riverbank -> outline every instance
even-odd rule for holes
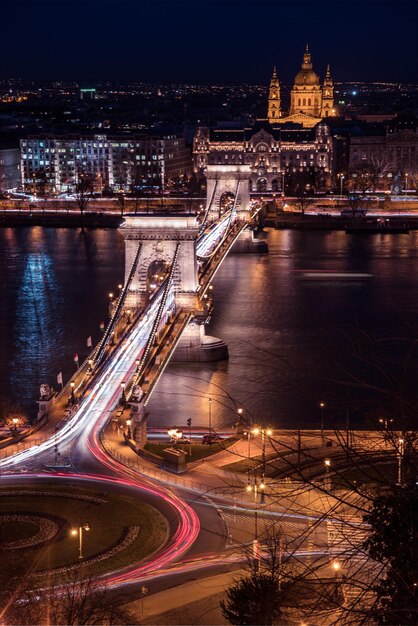
[[[86,228],[90,229],[101,228],[119,228],[125,218],[120,212],[87,210],[83,212],[71,210],[53,209],[32,211],[8,209],[0,212],[0,227],[22,227],[35,226],[59,228]],[[303,215],[299,212],[284,211],[286,212],[268,213],[263,221],[263,226],[271,227],[280,230],[286,229],[332,231],[344,231],[353,225],[353,220],[338,215],[326,214],[307,214]],[[390,225],[396,228],[403,228],[407,230],[418,230],[418,214],[405,215],[395,215],[388,213],[384,219],[390,220]],[[355,220],[355,225],[375,224],[378,216],[371,213],[365,218]],[[167,209],[163,212],[155,210],[148,214],[157,213],[162,216],[172,214]],[[375,230],[379,233],[385,234],[385,226]],[[180,212],[180,207],[176,207],[175,213]]]
[[[78,228],[118,228],[124,219],[120,214],[91,211],[87,211],[83,213],[77,212],[66,212],[62,210],[32,211],[33,212],[8,210],[0,213],[0,227],[20,227],[37,226],[63,228],[61,227]]]
[[[286,211],[276,215],[268,214],[264,221],[264,225],[270,227],[280,230],[288,229],[305,230],[336,231],[345,231],[350,228],[352,228],[354,223],[357,227],[370,226],[369,230],[381,234],[386,234],[390,231],[390,227],[399,228],[406,230],[418,230],[418,215],[411,215],[409,216],[386,214],[381,227],[378,227],[377,222],[381,215],[368,214],[367,217],[353,220],[349,218],[338,215],[323,214],[313,215]],[[358,232],[362,232],[363,228],[357,228]]]

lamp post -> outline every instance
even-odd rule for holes
[[[70,403],[73,404],[75,403],[75,396],[74,391],[75,383],[76,382],[72,381],[70,383],[71,388],[70,399]]]
[[[403,459],[405,451],[405,441],[402,437],[398,439],[399,448],[398,446],[398,456],[397,454],[398,462],[398,476],[397,483],[398,485],[402,485],[403,475]]]
[[[340,182],[340,196],[344,195],[343,194],[343,182],[345,178],[346,177],[342,174],[339,174]]]
[[[88,371],[91,373],[93,369],[93,359],[89,359],[88,361],[89,369]]]
[[[211,411],[212,403],[212,398],[209,398],[208,413],[208,418],[209,434],[209,438],[211,441],[212,433],[212,409]]]
[[[248,483],[246,489],[248,493],[254,493],[254,531],[253,552],[253,556],[256,564],[256,568],[258,572],[259,566],[260,556],[259,552],[258,533],[258,493],[263,494],[265,487],[263,480],[259,483],[255,477],[252,483],[248,477]]]
[[[132,420],[131,419],[127,419],[126,421],[127,429],[127,438],[130,439],[132,438],[131,427]]]
[[[334,572],[335,577],[335,581],[336,585],[337,586],[341,570],[341,564],[339,561],[335,560],[331,562],[331,565]]]
[[[325,459],[324,463],[325,465],[325,485],[324,485],[326,489],[330,489],[330,472],[331,460],[329,459]]]
[[[384,424],[384,428],[387,432],[390,423],[393,423],[393,419],[391,417],[390,419],[386,417],[384,418],[379,418],[379,423]]]
[[[121,388],[122,390],[120,403],[125,409],[126,404],[126,400],[125,387],[126,383],[125,382],[121,382]]]
[[[139,359],[136,359],[136,373],[140,372],[139,371],[140,361]]]
[[[273,433],[273,431],[269,428],[265,428],[255,427],[252,431],[252,433],[256,436],[261,435],[262,447],[262,462],[263,480],[264,480],[266,465],[266,459],[265,440],[266,434],[269,438]]]
[[[71,535],[73,536],[77,536],[78,534],[79,540],[79,559],[81,560],[84,558],[83,553],[83,531],[89,531],[91,526],[87,523],[83,524],[80,524],[77,530],[76,528],[75,528],[71,530]]]
[[[324,445],[324,413],[325,403],[323,402],[320,403],[321,413],[321,441],[323,447]]]

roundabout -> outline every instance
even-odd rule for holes
[[[155,507],[125,492],[119,494],[117,489],[100,490],[100,485],[94,487],[71,483],[71,491],[66,489],[58,490],[56,483],[42,481],[39,486],[23,483],[2,489],[0,493],[0,552],[5,551],[10,559],[17,558],[31,570],[35,580],[50,578],[56,579],[82,566],[88,569],[89,576],[106,574],[121,568],[136,565],[163,548],[169,537],[169,527],[166,519]],[[79,527],[88,523],[88,531],[84,533],[81,556],[79,542]]]
[[[194,539],[198,528],[194,522],[193,512],[177,497],[153,486],[139,485],[132,480],[107,476],[62,475],[53,477],[42,474],[26,474],[22,476],[10,475],[2,477],[3,486],[0,492],[0,553],[4,554],[1,567],[7,571],[8,563],[19,562],[20,566],[30,571],[34,586],[55,586],[65,582],[72,573],[81,577],[94,579],[110,588],[116,589],[137,581],[180,557]],[[83,559],[79,558],[79,527],[88,523],[89,530],[83,533]]]

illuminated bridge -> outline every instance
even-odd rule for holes
[[[125,282],[117,299],[113,301],[111,318],[102,339],[54,401],[56,410],[61,403],[63,412],[69,395],[72,410],[60,432],[60,443],[69,442],[78,433],[86,431],[94,425],[106,422],[121,399],[131,407],[133,422],[132,429],[136,440],[141,446],[146,440],[146,405],[164,369],[175,351],[177,360],[213,360],[227,357],[227,347],[221,340],[205,336],[205,325],[212,307],[211,281],[231,248],[250,223],[255,211],[248,202],[246,210],[238,209],[240,195],[238,182],[234,199],[226,208],[222,208],[216,197],[216,188],[210,196],[204,216],[177,215],[173,216],[143,215],[126,215],[120,230],[125,240],[126,250]],[[40,452],[39,446],[22,453],[26,460]],[[46,449],[54,444],[52,439],[42,444]]]

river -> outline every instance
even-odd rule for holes
[[[207,424],[209,396],[212,400],[213,425],[221,427],[236,420],[236,406],[242,406],[246,415],[265,425],[291,427],[318,427],[320,420],[320,402],[325,402],[324,417],[326,428],[344,424],[347,412],[355,425],[366,425],[368,412],[379,405],[380,399],[370,388],[360,390],[365,378],[359,372],[359,359],[353,356],[360,337],[362,349],[378,341],[381,359],[388,352],[399,357],[405,332],[412,333],[417,321],[416,297],[418,282],[417,232],[406,235],[348,235],[340,231],[330,232],[268,231],[269,255],[230,254],[221,267],[214,282],[215,309],[206,332],[227,341],[230,360],[211,364],[173,364],[168,366],[149,404],[151,425],[184,425],[190,416],[195,424]],[[124,278],[124,243],[117,230],[57,229],[34,227],[0,229],[0,396],[3,413],[16,408],[31,416],[35,415],[39,384],[46,382],[56,386],[56,376],[61,370],[66,381],[75,367],[74,356],[77,352],[81,361],[87,355],[86,338],[92,336],[94,342],[100,338],[100,322],[107,319],[108,296]],[[311,271],[364,274],[357,278],[327,274],[319,280],[305,275]],[[373,381],[383,385],[388,384],[373,371]],[[365,359],[370,366],[368,351]]]

